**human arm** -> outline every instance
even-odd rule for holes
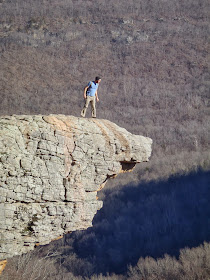
[[[99,101],[98,94],[96,90],[95,97],[96,95],[96,100]]]
[[[88,98],[87,97],[87,93],[86,95],[87,90],[89,87],[90,86],[86,86],[84,89],[84,99]]]

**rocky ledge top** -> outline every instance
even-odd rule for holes
[[[56,115],[45,116],[39,115],[30,116],[14,115],[0,117],[0,260],[27,252],[39,244],[46,244],[68,232],[80,229],[84,229],[92,225],[92,220],[95,214],[102,206],[102,202],[97,199],[97,191],[101,189],[109,178],[113,177],[122,172],[131,171],[137,162],[148,161],[151,154],[152,139],[146,137],[135,135],[107,120],[77,118],[72,116]]]

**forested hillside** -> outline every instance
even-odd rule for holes
[[[135,133],[151,137],[154,141],[154,149],[153,166],[148,165],[149,174],[143,170],[141,174],[144,179],[155,178],[166,176],[179,170],[195,169],[199,164],[205,168],[209,163],[207,155],[209,121],[208,117],[209,107],[209,78],[207,54],[208,22],[208,0],[172,1],[149,1],[141,0],[125,1],[78,1],[66,0],[32,1],[20,0],[6,1],[2,0],[0,4],[0,21],[1,35],[0,53],[1,57],[0,92],[0,114],[38,114],[59,113],[80,116],[80,112],[83,105],[83,87],[98,74],[102,77],[99,92],[100,101],[98,105],[97,117],[109,119]]]
[[[111,197],[107,193],[119,184],[119,196],[124,193],[123,185],[133,182],[128,192],[147,183],[152,193],[157,188],[161,188],[163,182],[172,176],[183,176],[191,172],[200,174],[210,169],[209,128],[209,85],[210,81],[208,51],[209,19],[207,0],[162,0],[158,1],[150,0],[105,0],[90,1],[78,0],[0,0],[0,115],[21,114],[62,114],[79,116],[83,105],[83,90],[85,85],[97,75],[102,77],[98,92],[100,100],[97,106],[97,118],[108,119],[136,134],[140,134],[153,138],[153,153],[149,163],[142,164],[131,174],[124,174],[113,182],[109,182],[104,190],[98,195],[105,201]],[[85,260],[83,268],[79,267],[80,255],[71,251],[79,268],[85,270],[88,277],[97,273],[113,272],[122,273],[119,279],[128,277],[125,266],[118,270],[106,269]],[[139,258],[147,256],[156,258],[140,260],[143,266],[152,261],[155,268],[157,257],[168,252],[164,248],[162,254],[154,255],[149,251],[136,257],[134,262],[132,253],[127,256],[126,265],[132,265],[129,276],[132,280],[140,278],[134,275],[139,268],[135,267]],[[180,254],[185,259],[188,253],[198,258],[198,251],[203,253],[201,260],[208,259],[208,245],[200,246],[207,238],[200,238],[198,231],[193,238],[197,240],[194,244],[186,242],[178,248],[184,250],[184,246],[199,247]],[[37,251],[20,259],[14,258],[14,263],[23,262],[23,267],[31,259],[32,263],[39,259]],[[169,262],[180,271],[185,271],[182,265],[166,258],[160,265],[166,268]],[[132,198],[131,201],[120,200],[114,202],[134,212]],[[160,279],[183,279],[171,276],[174,272],[169,269],[167,277],[162,275]],[[81,274],[67,268],[67,273],[72,273],[78,277],[84,277],[85,273]],[[42,256],[50,265],[51,259],[46,251]],[[200,199],[200,205],[205,205],[205,191]],[[151,276],[141,274],[142,279],[158,279]],[[195,186],[198,196],[203,181]],[[156,209],[155,202],[151,197],[151,209]],[[194,208],[198,221],[200,211]],[[28,274],[34,280],[32,267]],[[65,242],[64,251],[68,253],[68,246]],[[63,262],[60,258],[60,266],[63,272]],[[98,276],[91,276],[96,279],[104,279]],[[189,204],[197,200],[194,196]],[[149,221],[152,213],[147,212]],[[57,275],[54,279],[64,279]],[[113,230],[120,230],[116,225]],[[93,253],[93,261],[97,254]],[[205,275],[200,279],[207,279]],[[107,244],[105,239],[103,244]],[[100,246],[95,249],[100,250]]]

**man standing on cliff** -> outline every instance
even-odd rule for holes
[[[92,117],[95,118],[96,118],[96,113],[95,100],[99,101],[97,90],[98,92],[98,88],[100,81],[101,83],[101,78],[96,76],[95,81],[93,81],[89,82],[87,86],[84,89],[84,94],[85,104],[83,110],[81,112],[81,116],[84,117],[85,117],[87,108],[88,108],[89,103],[91,103],[92,113]]]

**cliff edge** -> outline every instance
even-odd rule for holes
[[[84,229],[91,226],[93,217],[102,206],[102,202],[97,199],[97,191],[101,189],[109,178],[113,177],[122,172],[131,171],[137,162],[147,161],[151,154],[152,139],[146,137],[135,135],[107,120],[91,119],[84,119],[71,116],[57,115],[49,115],[21,116],[14,115],[0,117],[0,260],[27,252],[39,244],[46,244],[68,232],[80,229]]]

